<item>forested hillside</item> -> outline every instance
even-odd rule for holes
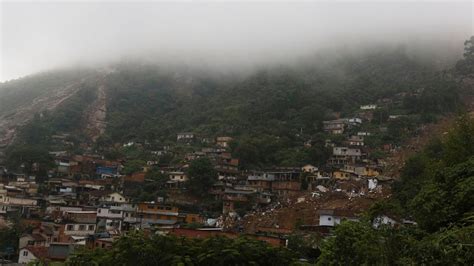
[[[285,66],[263,67],[251,74],[220,74],[180,67],[168,67],[139,63],[118,63],[98,81],[97,72],[82,70],[73,75],[69,72],[47,73],[3,84],[0,91],[5,96],[0,98],[10,103],[1,107],[6,110],[14,104],[19,104],[40,93],[53,94],[56,88],[75,82],[76,89],[57,108],[56,112],[36,111],[39,116],[21,130],[15,145],[45,146],[52,147],[51,134],[70,134],[73,145],[69,150],[79,150],[79,139],[89,142],[84,131],[88,107],[97,97],[97,88],[103,84],[106,102],[106,130],[96,143],[95,148],[117,156],[124,156],[119,151],[111,149],[114,145],[132,141],[147,142],[154,146],[162,146],[174,141],[178,132],[192,132],[200,138],[212,138],[225,135],[234,137],[232,153],[241,159],[242,167],[281,165],[289,166],[313,162],[323,162],[327,159],[322,136],[322,121],[355,114],[360,105],[398,98],[396,106],[378,108],[375,113],[371,131],[388,126],[388,131],[380,133],[372,142],[377,143],[383,142],[400,143],[406,136],[407,129],[413,130],[420,124],[434,121],[440,115],[454,111],[460,107],[458,83],[449,70],[441,73],[432,65],[410,57],[404,50],[384,47],[361,53],[342,54],[334,58],[322,55],[308,58],[299,63]],[[388,115],[404,115],[403,119],[388,122]],[[23,136],[36,135],[37,140],[31,141]],[[306,142],[311,142],[311,149],[302,145]],[[29,97],[22,97],[26,92]]]
[[[274,67],[261,70],[249,76],[232,78],[198,75],[190,73],[171,73],[154,66],[123,66],[108,77],[108,87],[110,91],[109,104],[110,109],[109,118],[110,124],[108,135],[112,141],[126,141],[133,137],[146,138],[173,139],[175,133],[182,131],[191,131],[207,135],[217,135],[222,134],[237,135],[258,133],[292,137],[301,131],[308,136],[319,131],[321,121],[332,117],[334,112],[349,113],[361,104],[372,103],[380,98],[392,96],[396,93],[413,91],[425,87],[427,96],[444,98],[442,106],[427,100],[424,106],[426,112],[444,111],[452,109],[455,94],[449,93],[453,89],[438,83],[442,77],[433,68],[410,58],[401,50],[386,50],[349,57],[321,65],[316,62],[295,67]],[[416,111],[417,107],[413,106],[411,111]]]
[[[130,141],[146,141],[159,145],[174,141],[178,132],[192,132],[201,137],[231,136],[235,138],[232,148],[233,153],[241,159],[243,166],[293,165],[312,162],[322,162],[327,159],[323,153],[322,121],[353,115],[360,105],[374,103],[383,99],[391,99],[397,95],[402,95],[398,106],[378,109],[372,126],[389,126],[389,131],[380,135],[379,141],[400,142],[404,136],[403,128],[414,128],[423,123],[434,121],[437,116],[454,111],[461,106],[458,85],[448,74],[438,71],[432,66],[411,58],[402,49],[378,49],[372,52],[339,56],[337,60],[328,58],[309,58],[297,65],[266,68],[246,76],[208,75],[167,70],[151,65],[122,65],[107,77],[108,98],[107,131],[98,142],[103,146],[110,146],[114,143],[124,143]],[[387,122],[388,115],[407,115],[401,122]],[[303,142],[312,141],[312,148],[303,148]]]

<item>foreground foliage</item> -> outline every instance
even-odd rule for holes
[[[286,249],[272,247],[264,242],[247,238],[241,238],[233,239],[222,237],[216,237],[205,239],[190,239],[156,235],[148,238],[139,232],[133,232],[121,238],[113,244],[112,249],[108,250],[97,249],[93,251],[85,249],[70,257],[67,262],[68,265],[290,265],[295,258],[293,253]]]

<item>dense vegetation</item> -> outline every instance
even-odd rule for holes
[[[150,237],[146,237],[140,233],[131,233],[115,242],[111,250],[96,249],[92,252],[87,249],[77,253],[69,258],[67,264],[70,265],[224,265],[289,265],[295,258],[294,254],[290,251],[286,249],[272,247],[261,241],[248,238],[242,238],[233,239],[222,237],[217,237],[206,239],[190,239],[156,235]]]
[[[462,116],[451,131],[441,139],[434,139],[431,144],[422,152],[409,159],[405,166],[400,180],[395,184],[393,201],[385,202],[380,202],[373,207],[368,218],[361,222],[346,222],[337,227],[334,232],[335,236],[322,243],[322,254],[319,260],[319,265],[359,265],[363,264],[376,265],[469,265],[474,264],[474,119]],[[394,217],[412,217],[417,222],[417,226],[402,226],[397,227],[383,226],[376,229],[372,225],[373,219],[382,214]]]
[[[374,128],[382,124],[390,126],[388,132],[383,134],[381,141],[399,143],[405,135],[406,129],[413,129],[421,123],[432,121],[440,114],[453,111],[459,106],[458,85],[452,78],[410,57],[402,49],[377,49],[359,55],[347,54],[332,60],[317,58],[308,59],[297,66],[267,68],[250,75],[234,77],[198,74],[191,71],[165,69],[150,65],[121,65],[107,78],[108,98],[108,130],[100,141],[100,145],[109,145],[135,140],[164,144],[174,141],[177,133],[191,131],[202,137],[229,135],[236,138],[231,151],[240,159],[244,167],[280,165],[292,166],[307,163],[323,163],[327,158],[322,131],[322,120],[335,119],[338,113],[343,116],[355,114],[361,104],[375,103],[379,99],[392,97],[398,93],[407,93],[402,105],[379,110],[373,123]],[[389,114],[409,115],[397,122],[387,121]],[[312,147],[303,147],[305,141],[312,141]]]

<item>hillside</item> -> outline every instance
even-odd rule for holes
[[[174,140],[178,132],[192,132],[200,138],[211,138],[228,135],[235,138],[232,148],[234,154],[240,157],[244,166],[289,165],[300,163],[324,161],[326,157],[321,152],[322,121],[357,114],[358,106],[397,98],[397,102],[379,110],[372,124],[373,129],[386,124],[388,115],[407,115],[403,127],[414,127],[418,124],[428,122],[445,113],[453,111],[459,106],[457,82],[430,65],[413,59],[402,50],[386,48],[355,55],[340,56],[337,60],[316,57],[308,59],[298,65],[263,68],[259,71],[248,75],[211,74],[186,68],[174,67],[167,68],[141,63],[119,63],[107,72],[87,70],[50,72],[2,84],[0,90],[2,103],[0,123],[5,145],[11,143],[15,136],[20,135],[15,144],[41,145],[49,150],[67,149],[74,150],[87,148],[83,143],[89,143],[88,147],[107,151],[117,144],[133,141],[146,142],[156,148]],[[69,147],[54,147],[50,136],[68,134],[73,145]],[[384,140],[399,144],[404,135],[390,131],[381,135]],[[304,148],[302,144],[309,141],[314,143],[312,150]],[[18,126],[23,126],[21,133],[17,135]],[[27,138],[34,133],[34,139]],[[41,115],[33,119],[35,114]]]

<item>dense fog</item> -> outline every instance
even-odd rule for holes
[[[140,3],[88,2],[1,2],[1,35],[0,82],[49,69],[74,65],[99,66],[120,60],[128,59],[153,61],[162,64],[186,64],[194,67],[227,70],[250,69],[261,65],[293,62],[319,52],[356,51],[362,47],[372,47],[376,45],[390,45],[402,47],[413,54],[421,54],[442,61],[448,61],[462,55],[462,42],[472,34],[472,2],[431,2],[423,1],[377,2],[297,2],[197,2],[144,2]]]

